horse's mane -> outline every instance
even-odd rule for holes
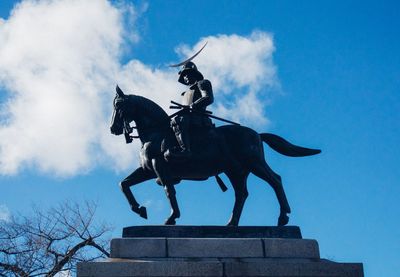
[[[144,115],[154,117],[153,119],[158,119],[159,121],[164,120],[167,122],[171,121],[170,120],[168,114],[157,104],[151,100],[147,98],[141,96],[135,95],[130,95],[130,100],[134,103],[137,108],[140,107],[141,111],[140,112]]]

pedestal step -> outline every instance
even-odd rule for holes
[[[289,259],[285,260],[271,259],[260,259],[218,260],[201,259],[195,260],[188,259],[180,260],[167,258],[163,260],[133,260],[111,259],[102,262],[78,264],[78,277],[118,277],[139,276],[144,277],[155,276],[218,276],[222,277],[237,276],[337,276],[348,276],[354,277],[363,276],[363,271],[362,264],[354,263],[336,263],[324,260],[303,260]]]
[[[120,238],[111,240],[111,258],[312,258],[316,259],[320,258],[318,244],[316,240],[302,239],[268,239],[228,238],[221,239],[215,238],[127,238],[123,239]]]
[[[300,229],[298,226],[284,226],[280,227],[274,226],[184,226],[180,225],[170,226],[166,225],[160,226],[138,226],[124,227],[122,238],[137,237],[153,237],[176,238],[290,238],[301,239],[302,237]]]

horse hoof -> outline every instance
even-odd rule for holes
[[[170,218],[166,220],[164,224],[167,225],[176,225],[176,223],[175,219],[171,218]]]
[[[278,226],[283,226],[287,225],[289,221],[289,217],[285,214],[281,214],[279,217],[278,222]]]
[[[230,220],[226,226],[238,226],[238,222],[234,222],[233,220]]]
[[[146,207],[142,206],[143,207],[140,207],[138,212],[140,216],[141,217],[145,219],[149,218],[147,216],[147,212]]]

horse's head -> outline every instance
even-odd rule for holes
[[[136,95],[125,95],[117,85],[116,90],[117,93],[113,102],[114,109],[111,122],[110,130],[112,134],[117,135],[124,134],[127,143],[131,143],[132,138],[129,134],[131,133],[133,128],[137,129],[138,136],[141,140],[149,138],[149,133],[163,132],[170,127],[170,120],[168,116],[161,107],[152,101],[144,97]],[[130,127],[128,123],[135,121],[135,127]]]
[[[124,118],[125,114],[126,103],[128,98],[128,96],[123,93],[121,89],[117,86],[116,88],[116,92],[117,92],[113,102],[113,106],[114,108],[112,116],[110,130],[112,134],[116,135],[120,135],[123,133],[124,129],[125,121],[128,119]]]

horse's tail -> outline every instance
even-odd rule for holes
[[[321,150],[317,149],[314,149],[306,148],[294,145],[287,141],[281,137],[273,134],[267,133],[262,133],[260,134],[259,134],[262,140],[263,141],[268,144],[271,148],[281,154],[288,156],[295,157],[299,157],[315,155],[321,153]]]

